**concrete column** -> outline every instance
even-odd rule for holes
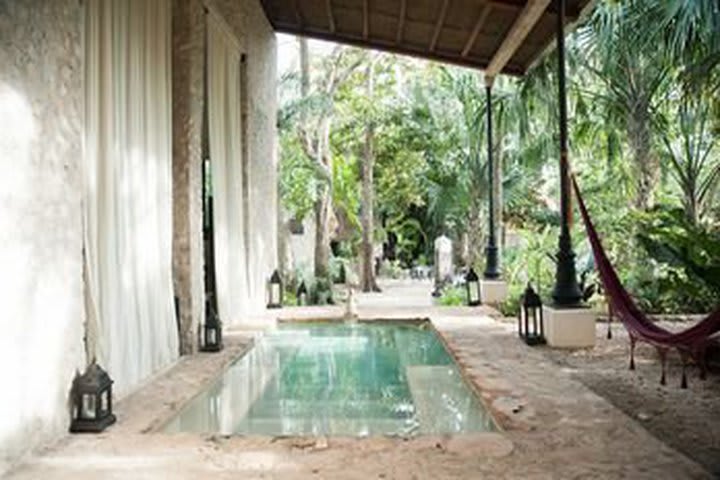
[[[200,0],[173,0],[172,39],[173,156],[173,273],[175,294],[179,299],[180,315],[179,322],[180,354],[191,354],[197,350],[197,326],[202,322],[204,297],[202,219],[202,147],[201,142],[203,102],[204,9]]]

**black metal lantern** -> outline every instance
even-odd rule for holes
[[[116,418],[112,411],[112,380],[106,372],[93,360],[83,375],[77,375],[74,380],[71,393],[72,401],[72,418],[70,426],[70,432],[77,433],[86,432],[99,433],[115,422]]]
[[[275,270],[272,275],[270,279],[269,288],[269,301],[267,307],[270,308],[281,308],[283,301],[283,291],[282,280],[278,271],[279,270]]]
[[[307,299],[308,292],[304,281],[301,281],[300,286],[299,286],[296,294],[297,300],[297,305],[300,306],[304,306],[308,304]]]
[[[542,303],[540,296],[535,292],[529,283],[521,298],[521,302],[520,311],[518,317],[518,335],[529,345],[545,344],[543,320]]]
[[[205,322],[202,329],[202,340],[200,350],[204,352],[218,352],[223,349],[222,334],[222,324],[213,303],[212,299],[208,298],[206,302]]]
[[[467,304],[470,306],[477,306],[481,304],[481,299],[479,277],[471,266],[465,277],[465,281],[467,294]]]

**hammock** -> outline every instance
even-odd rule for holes
[[[701,378],[705,378],[707,368],[705,355],[708,347],[718,340],[710,337],[720,332],[720,309],[715,311],[692,327],[679,332],[672,332],[662,328],[640,310],[622,285],[605,252],[598,234],[590,218],[574,175],[572,181],[578,204],[592,249],[597,269],[607,297],[611,321],[613,313],[620,319],[629,333],[631,344],[630,369],[634,369],[634,349],[637,341],[644,341],[656,347],[662,363],[661,384],[665,385],[666,363],[666,356],[669,349],[677,349],[681,356],[683,368],[682,377],[682,389],[687,387],[685,369],[688,358],[692,358],[701,370]]]

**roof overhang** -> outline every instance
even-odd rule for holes
[[[523,75],[555,40],[558,16],[557,1],[550,0],[261,0],[265,12],[274,29],[280,32],[417,57],[484,70],[490,78],[500,74]],[[580,18],[594,0],[566,0],[565,24],[572,24]]]

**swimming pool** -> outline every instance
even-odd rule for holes
[[[413,324],[405,322],[369,323],[320,323],[284,324],[259,339],[250,351],[231,365],[213,385],[190,402],[165,428],[165,432],[194,432],[230,434],[284,435],[401,435],[495,431],[493,420],[463,379],[455,363],[429,323]]]

